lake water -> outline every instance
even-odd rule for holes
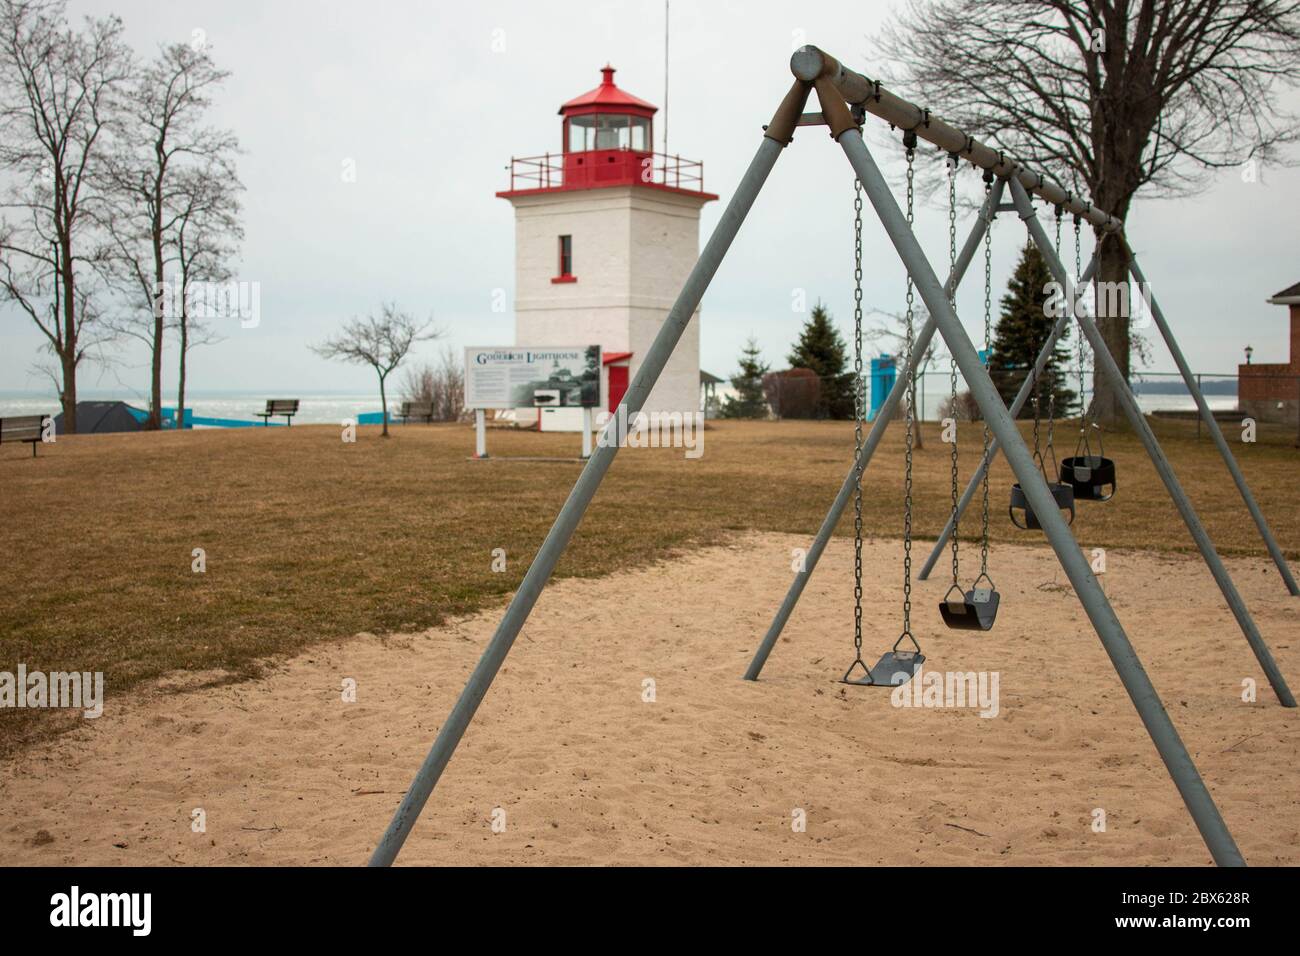
[[[293,421],[305,424],[338,424],[345,420],[354,420],[362,412],[380,412],[379,394],[329,393],[288,393],[277,397],[300,398],[300,411]],[[276,396],[266,392],[228,393],[197,392],[186,400],[194,416],[255,421],[261,423],[255,416],[264,409],[266,400]],[[0,417],[17,415],[56,414],[61,410],[56,399],[29,392],[0,392]],[[1195,402],[1189,394],[1148,394],[1137,395],[1140,407],[1146,412],[1161,410],[1195,410]],[[147,402],[130,393],[92,390],[82,395],[83,400],[120,400],[139,408],[147,407]],[[946,380],[941,390],[925,389],[923,402],[924,420],[937,421],[940,404],[946,396]],[[1235,396],[1209,395],[1206,400],[1211,409],[1235,409],[1238,403]],[[390,396],[390,410],[400,401],[400,396]]]
[[[1196,403],[1190,394],[1183,395],[1171,394],[1144,394],[1138,393],[1137,398],[1139,407],[1147,414],[1157,411],[1196,411]],[[923,402],[918,401],[918,405],[922,405],[924,410],[923,419],[929,421],[938,421],[940,404],[947,398],[946,393],[936,396],[927,392]],[[1205,400],[1211,410],[1231,410],[1237,408],[1237,396],[1208,395]]]
[[[300,409],[293,422],[309,424],[338,424],[345,420],[355,420],[360,412],[380,412],[381,405],[378,393],[368,394],[290,392],[284,394],[263,392],[231,393],[198,392],[187,396],[186,403],[194,416],[255,421],[261,423],[256,414],[264,410],[267,398],[300,398]],[[56,414],[61,410],[55,397],[28,392],[0,392],[0,417],[12,415]],[[95,390],[81,392],[80,399],[86,401],[119,400],[142,409],[147,407],[147,400],[130,393]],[[167,407],[175,405],[175,394],[166,397]],[[397,395],[390,394],[390,408],[400,400]]]

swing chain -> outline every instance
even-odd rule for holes
[[[861,661],[862,635],[862,467],[863,421],[865,417],[865,397],[863,385],[862,332],[862,217],[863,204],[861,185],[855,176],[854,219],[855,246],[854,251],[854,284],[855,358],[854,363],[855,385],[855,452],[854,541],[854,635],[855,663]]]
[[[911,636],[910,620],[912,584],[911,580],[912,558],[913,461],[915,416],[914,400],[915,394],[915,370],[912,362],[914,341],[914,288],[912,276],[909,269],[906,282],[905,349],[905,367],[910,370],[906,406],[904,506],[903,612],[902,635]],[[909,229],[914,225],[914,161],[916,142],[915,132],[904,134],[906,150],[906,212]]]
[[[1053,460],[1053,469],[1049,477],[1045,471],[1049,485],[1055,482],[1059,471],[1059,467],[1054,448],[1054,421],[1055,379],[1049,377],[1048,403],[1047,449]]]
[[[1034,372],[1032,389],[1033,423],[1034,457],[1042,472],[1046,473],[1041,453],[1040,436],[1040,390],[1036,366]]]
[[[1037,359],[1032,368],[1034,456],[1044,477],[1050,484],[1054,479],[1048,476],[1040,439],[1041,397],[1041,381],[1038,370]],[[1049,395],[1049,416],[1047,446],[1054,458],[1053,441],[1053,416],[1054,404],[1050,401],[1053,390],[1053,377],[1049,374],[1047,378]],[[1055,208],[1055,220],[1054,253],[1059,261],[1062,214],[1062,207],[1058,204]],[[1043,370],[1050,373],[1051,361],[1050,356]],[[1042,345],[1035,351],[1042,352]]]
[[[982,484],[981,570],[981,576],[987,576],[989,547],[989,498],[990,444],[991,438],[987,418],[982,415],[983,423],[983,459],[985,463]],[[986,369],[991,366],[991,343],[992,339],[991,320],[991,243],[992,221],[997,212],[989,208],[990,221],[985,228],[984,241],[984,341]],[[986,207],[992,190],[992,175],[986,175],[985,182]]]
[[[1086,357],[1085,348],[1085,337],[1080,330],[1077,337],[1078,381],[1079,387],[1080,425],[1081,437],[1086,443],[1086,421],[1087,405],[1084,400],[1085,389],[1084,366]],[[1080,218],[1077,214],[1074,218],[1075,265],[1076,284],[1081,280],[1081,248],[1080,231],[1081,225]],[[1075,298],[1076,310],[1080,299],[1076,294]]]
[[[957,364],[950,348],[950,390],[949,413],[952,418],[953,428],[950,459],[951,463],[951,518],[953,525],[951,536],[952,578],[955,587],[959,581],[959,523],[960,517],[958,487],[957,399]],[[956,316],[956,208],[955,181],[958,168],[958,155],[950,154],[947,166],[948,180],[948,230],[950,261],[949,265],[950,283],[948,289],[949,302]]]

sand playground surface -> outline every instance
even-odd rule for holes
[[[999,621],[990,633],[943,631],[938,619],[944,563],[914,591],[915,622],[930,672],[997,673],[997,715],[981,717],[981,707],[897,707],[888,692],[836,683],[851,658],[851,541],[834,539],[758,683],[740,678],[791,579],[791,549],[808,546],[806,537],[755,533],[645,569],[552,583],[542,597],[401,854],[399,864],[498,864],[1197,865],[1211,863],[1209,855],[1060,568],[1048,548],[995,546],[991,565],[1002,596]],[[190,689],[198,674],[117,700],[108,686],[104,715],[0,765],[0,855],[8,865],[57,864],[364,864],[501,615],[497,608],[428,632],[382,638],[361,634],[278,663],[263,680]],[[1300,864],[1300,713],[1280,707],[1200,558],[1113,551],[1107,555],[1106,591],[1248,862],[1259,865]],[[1300,689],[1300,599],[1289,598],[1267,558],[1227,562],[1292,688]],[[866,655],[873,661],[898,636],[901,542],[880,539],[866,544]],[[1258,682],[1258,701],[1242,702],[1247,677]],[[356,702],[342,701],[344,680],[356,680]]]

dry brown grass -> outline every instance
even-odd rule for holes
[[[504,598],[518,583],[578,472],[579,463],[466,460],[474,439],[464,426],[400,426],[386,442],[372,429],[360,429],[357,444],[343,444],[335,426],[66,437],[31,461],[28,446],[0,448],[0,583],[0,669],[102,670],[113,695],[174,670],[222,672],[232,680],[255,674],[262,662],[318,641],[352,635],[421,629]],[[812,535],[843,478],[852,454],[851,423],[718,423],[707,431],[704,457],[687,461],[680,450],[623,450],[557,571],[561,576],[588,576],[656,560],[748,528]],[[1189,551],[1193,544],[1136,440],[1119,434],[1107,444],[1120,469],[1120,494],[1110,505],[1083,505],[1075,529],[1083,546]],[[1168,454],[1222,553],[1260,554],[1263,546],[1210,442],[1194,441],[1194,425],[1163,423],[1157,426]],[[1237,446],[1239,459],[1288,556],[1300,555],[1300,508],[1296,508],[1295,481],[1300,454],[1280,431],[1265,443]],[[865,520],[870,534],[899,536],[903,434],[893,427],[866,476]],[[916,526],[933,540],[947,515],[947,448],[928,425],[930,441],[918,457]],[[497,456],[573,454],[577,436],[491,432],[490,449]],[[0,710],[0,752],[57,728],[48,712]],[[994,540],[1028,539],[1005,519],[1010,472],[1000,458],[993,475]],[[978,460],[979,426],[962,431],[963,474]],[[191,573],[191,551],[206,549],[207,573]],[[507,550],[507,573],[490,570],[493,548]],[[895,576],[893,566],[867,573]]]

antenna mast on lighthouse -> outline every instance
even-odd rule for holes
[[[666,158],[668,152],[667,148],[668,142],[668,129],[667,118],[669,83],[669,10],[670,0],[665,0],[665,42],[664,46],[665,58],[665,82],[663,108],[660,113],[660,118],[663,134],[663,143],[662,150]]]

